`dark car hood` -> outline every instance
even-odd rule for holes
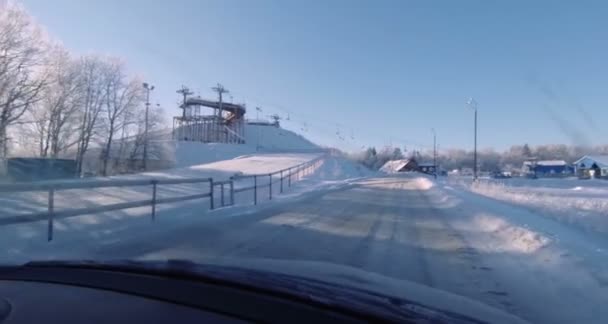
[[[329,306],[347,308],[359,312],[375,314],[396,321],[407,319],[444,323],[526,323],[519,318],[470,299],[407,281],[395,279],[351,267],[322,262],[261,259],[233,259],[224,258],[202,263],[178,260],[158,261],[66,261],[32,262],[26,265],[39,267],[50,266],[93,268],[108,270],[149,273],[161,275],[197,277],[233,282],[275,292],[296,296]]]

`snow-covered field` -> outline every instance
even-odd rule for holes
[[[563,222],[584,228],[593,231],[608,233],[608,181],[600,180],[580,180],[575,178],[563,179],[530,179],[515,178],[500,180],[482,180],[474,184],[467,180],[459,179],[450,181],[453,185],[465,187],[475,193],[528,208]]]

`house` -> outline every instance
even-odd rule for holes
[[[435,164],[432,162],[421,162],[423,163],[419,163],[418,166],[419,171],[424,173],[431,174],[435,174],[436,168]]]
[[[536,177],[565,177],[574,175],[574,168],[565,161],[561,160],[543,160],[539,161],[525,161],[522,168],[522,173],[529,176],[532,175]]]
[[[386,162],[379,170],[386,173],[393,173],[413,171],[418,171],[418,165],[415,159],[411,158],[413,159],[409,159],[391,160]]]
[[[608,178],[608,155],[587,155],[574,162],[575,174],[580,178]]]

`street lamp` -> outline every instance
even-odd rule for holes
[[[431,130],[433,134],[433,161],[434,173],[434,177],[437,178],[437,162],[436,137],[436,132],[434,128],[431,129]]]
[[[260,107],[256,107],[256,123],[258,123],[257,128],[259,129],[257,129],[256,148],[256,152],[259,151],[260,147],[260,143],[259,145],[260,139],[260,130],[261,132],[259,117],[259,113],[263,111],[262,110]]]
[[[145,115],[144,136],[143,159],[143,169],[147,171],[147,159],[148,139],[148,135],[149,113],[149,107],[150,103],[149,101],[150,97],[150,93],[153,89],[154,91],[154,86],[144,82],[143,87],[146,91],[146,104]]]
[[[474,110],[474,180],[477,180],[477,127],[477,103],[473,98],[469,98],[467,102],[467,104],[470,108]]]

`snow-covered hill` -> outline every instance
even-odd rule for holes
[[[160,167],[154,167],[155,163],[151,162],[152,169],[179,168],[225,160],[256,153],[318,153],[324,151],[321,147],[311,142],[302,136],[291,131],[271,125],[254,125],[246,124],[245,129],[245,144],[205,143],[193,141],[178,141],[174,140],[170,129],[149,134],[148,157],[153,160],[161,160]],[[86,170],[95,173],[99,170],[99,158],[101,154],[99,148],[93,148],[88,150],[85,166]],[[132,157],[133,141],[128,141],[125,148],[119,152],[121,145],[118,141],[113,147],[111,155],[113,159],[117,158],[126,159]],[[139,148],[135,158],[141,159],[143,149]]]
[[[246,125],[245,130],[245,144],[204,143],[198,142],[174,141],[170,139],[170,134],[165,135],[168,142],[162,143],[162,149],[168,153],[163,155],[174,161],[174,167],[183,167],[231,159],[239,156],[257,153],[301,153],[320,152],[322,148],[304,138],[304,137],[291,131],[269,125]]]

